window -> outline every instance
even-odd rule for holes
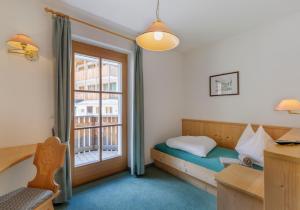
[[[91,90],[95,90],[96,85],[88,85],[88,88],[86,89]]]
[[[112,112],[113,108],[111,107],[106,107],[106,114],[112,114]]]
[[[122,145],[123,117],[122,112],[124,105],[122,102],[123,97],[122,82],[122,64],[118,61],[96,57],[80,53],[75,53],[74,56],[74,110],[81,110],[80,113],[75,112],[74,118],[74,140],[75,166],[79,166],[112,158],[122,155]],[[89,158],[84,158],[83,155],[88,153],[90,152]]]
[[[87,113],[89,114],[93,114],[93,107],[91,106],[87,106]]]
[[[127,169],[128,160],[127,155],[127,106],[127,55],[109,50],[73,41],[73,57],[72,84],[72,130],[70,144],[72,163],[72,177],[73,185],[77,186],[85,182],[89,181],[109,175],[107,172],[114,173]]]
[[[82,65],[81,65],[77,67],[77,71],[83,71],[84,70],[84,66]]]
[[[88,67],[88,69],[92,69],[96,68],[96,65],[94,64],[89,64]]]
[[[109,84],[111,85],[110,89],[112,91],[117,91],[117,84],[118,83],[114,82]]]
[[[103,86],[103,90],[105,91],[109,91],[109,84],[108,83],[104,83]]]

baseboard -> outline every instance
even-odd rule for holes
[[[145,169],[156,166],[154,164],[154,162],[151,163],[147,164],[145,164]],[[128,167],[127,169],[130,173],[131,171],[131,167]]]

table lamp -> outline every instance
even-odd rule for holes
[[[288,111],[288,113],[293,114],[300,114],[300,102],[296,99],[285,99],[281,101],[275,108],[276,111]],[[298,128],[293,128],[286,134],[276,141],[276,143],[284,145],[285,144],[300,144],[300,129]]]
[[[300,101],[299,101],[296,99],[285,99],[281,101],[275,108],[276,111],[288,111],[289,114],[300,114]]]

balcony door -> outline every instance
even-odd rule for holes
[[[73,41],[72,101],[72,122],[71,145],[73,187],[123,170],[127,169],[127,128],[126,124],[127,120],[127,110],[126,106],[127,96],[127,55],[94,46]]]

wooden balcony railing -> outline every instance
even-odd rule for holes
[[[120,128],[119,126],[106,126],[108,127],[96,128],[91,128],[75,129],[75,140],[74,144],[75,148],[75,154],[80,153],[95,151],[102,149],[102,151],[118,151],[119,148]],[[97,126],[97,119],[92,116],[84,116],[84,120],[82,116],[80,117],[76,117],[74,121],[81,122],[85,122],[85,126]],[[117,122],[117,117],[109,117],[109,119],[103,119],[104,122],[112,124]],[[102,145],[100,148],[100,135],[102,135]],[[83,127],[83,123],[77,124]],[[99,132],[101,128],[102,132]]]

